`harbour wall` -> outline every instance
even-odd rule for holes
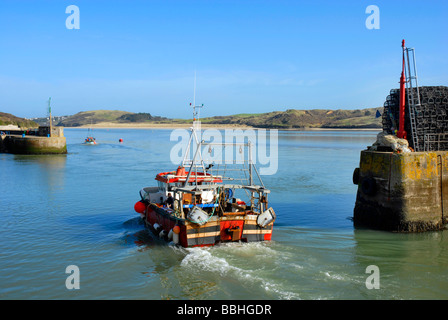
[[[14,131],[4,132],[1,134],[0,145],[0,152],[19,154],[67,154],[66,139],[63,134],[63,127],[52,128],[51,137],[49,127],[39,127],[39,130],[27,131]]]
[[[27,136],[23,137],[18,135],[7,135],[1,138],[0,150],[4,152],[16,154],[62,154],[67,153],[66,141],[66,137],[49,137],[31,136]]]
[[[360,165],[354,172],[353,181],[358,187],[353,219],[355,226],[359,226],[390,231],[405,232],[417,232],[443,229],[447,223],[448,213],[448,151],[398,153],[394,152],[383,152],[366,150],[361,152]]]

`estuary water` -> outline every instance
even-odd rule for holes
[[[155,239],[144,227],[133,209],[141,187],[155,185],[154,177],[158,172],[176,170],[177,164],[170,163],[170,151],[177,141],[170,141],[171,130],[153,129],[95,129],[93,133],[98,145],[82,145],[88,130],[65,128],[68,154],[55,156],[31,156],[0,154],[0,237],[0,299],[217,299],[224,300],[257,299],[283,300],[290,299],[448,299],[448,230],[415,234],[401,234],[353,228],[352,219],[357,187],[352,183],[353,170],[359,165],[360,152],[376,140],[376,131],[278,131],[278,169],[276,174],[262,177],[266,187],[271,190],[270,203],[277,215],[271,242],[242,244],[238,243],[225,244],[209,248],[180,248]],[[78,266],[80,274],[79,289],[67,290],[66,281],[70,275],[65,269],[71,265]],[[368,289],[365,282],[372,275],[365,270],[372,265],[379,269],[378,289]]]

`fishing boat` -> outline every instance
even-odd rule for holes
[[[83,143],[89,145],[93,145],[97,144],[96,141],[96,140],[91,134],[91,130],[93,133],[93,128],[92,130],[89,126],[87,136]],[[92,120],[90,123],[90,126],[92,125]]]
[[[94,138],[90,136],[86,138],[84,142],[84,144],[87,144],[92,145],[96,144],[96,142],[95,138]]]
[[[183,160],[174,171],[162,171],[156,174],[155,178],[157,185],[142,188],[139,193],[141,199],[134,204],[135,211],[139,213],[145,224],[155,235],[165,240],[184,247],[211,246],[226,242],[240,242],[271,241],[274,222],[276,218],[275,212],[268,204],[268,196],[270,192],[264,185],[251,158],[251,142],[233,143],[206,143],[197,137],[200,132],[200,120],[194,117],[187,148]],[[247,159],[226,161],[218,163],[207,162],[202,156],[202,149],[212,148],[236,148],[240,154],[248,155]],[[239,180],[230,174],[237,172],[240,176]],[[241,152],[244,147],[248,152]]]

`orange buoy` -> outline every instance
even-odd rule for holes
[[[186,174],[185,168],[181,166],[180,165],[177,169],[176,174],[176,176],[185,176]]]
[[[146,207],[146,206],[143,202],[139,201],[137,202],[136,202],[134,206],[134,210],[138,213],[142,213],[141,214],[145,213]]]
[[[179,234],[180,232],[180,227],[177,225],[173,227],[173,231],[175,234]]]
[[[123,142],[123,139],[121,138],[120,137],[119,142]]]

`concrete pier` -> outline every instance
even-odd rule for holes
[[[39,130],[28,131],[28,134],[21,131],[12,131],[5,133],[5,132],[1,135],[0,144],[0,152],[19,154],[67,154],[66,139],[63,134],[63,128],[61,127],[52,128],[51,137],[49,127],[39,127]]]
[[[444,229],[448,216],[448,151],[399,153],[395,152],[383,152],[366,150],[361,152],[360,165],[354,172],[353,181],[358,187],[353,219],[355,226],[361,226],[376,229],[401,232],[417,232]]]

